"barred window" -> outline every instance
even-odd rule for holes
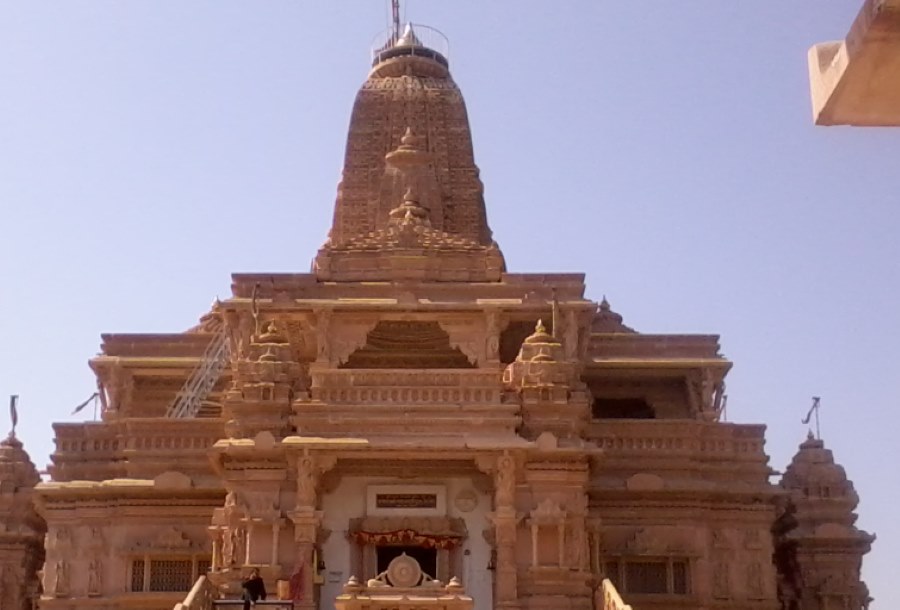
[[[144,572],[145,566],[144,561],[139,559],[132,561],[131,568],[131,591],[144,591]]]
[[[142,558],[136,558],[131,561],[130,586],[130,592],[188,592],[199,576],[204,575],[209,571],[212,562],[206,557],[190,556],[172,557],[147,555]]]
[[[150,577],[149,590],[153,592],[189,591],[193,583],[192,574],[192,560],[151,560],[150,567]]]
[[[638,594],[657,595],[661,594],[688,595],[690,591],[689,563],[686,559],[664,558],[641,558],[627,559],[623,558],[606,562],[603,567],[603,575],[610,580],[622,594]]]
[[[641,561],[626,563],[625,583],[626,581],[628,593],[657,594],[663,594],[668,592],[667,579],[667,563],[662,561],[647,562]]]

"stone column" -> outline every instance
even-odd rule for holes
[[[275,566],[279,564],[280,540],[280,532],[282,525],[282,519],[276,519],[272,524],[272,544],[271,565]]]
[[[297,549],[295,563],[291,581],[296,597],[294,606],[295,610],[315,610],[314,579],[316,568],[314,564],[314,552],[322,517],[321,512],[316,510],[318,499],[317,489],[321,473],[335,463],[332,459],[329,465],[307,453],[297,458],[297,479],[296,508],[289,515],[294,525],[294,537]]]
[[[490,517],[495,529],[496,560],[495,579],[495,598],[494,603],[496,608],[514,609],[519,607],[517,584],[517,568],[516,551],[518,516],[515,508],[516,468],[515,460],[508,453],[497,458],[491,469],[493,474],[495,487],[494,510]]]
[[[253,533],[253,528],[254,524],[252,519],[247,518],[245,521],[245,536],[244,559],[244,565],[251,565],[251,549]]]

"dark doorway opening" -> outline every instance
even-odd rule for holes
[[[376,548],[377,562],[377,573],[379,574],[385,571],[392,560],[404,553],[408,556],[414,558],[419,564],[423,572],[432,577],[436,577],[437,559],[437,550],[433,548],[428,548],[417,546],[380,546]]]

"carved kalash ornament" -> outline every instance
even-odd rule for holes
[[[610,610],[665,608],[735,610],[862,610],[869,598],[859,578],[859,564],[872,539],[855,528],[853,488],[818,440],[806,442],[780,485],[772,484],[762,425],[723,422],[724,380],[731,366],[714,336],[638,333],[604,300],[589,300],[582,273],[510,273],[491,234],[464,101],[449,72],[446,39],[426,26],[400,26],[399,21],[374,47],[372,68],[354,103],[331,231],[310,272],[233,274],[231,291],[185,333],[104,335],[101,354],[90,361],[101,385],[101,421],[57,424],[49,481],[40,482],[15,439],[0,445],[0,594],[0,610],[21,610],[37,595],[41,610],[207,609],[240,606],[241,582],[257,569],[273,601],[293,610]],[[31,494],[49,532],[29,510]]]

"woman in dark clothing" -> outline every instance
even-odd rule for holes
[[[266,599],[266,591],[263,579],[260,577],[259,570],[255,568],[251,571],[249,578],[242,582],[242,591],[243,610],[250,610],[251,604],[255,606],[257,601]]]

